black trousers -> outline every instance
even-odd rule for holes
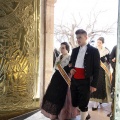
[[[71,91],[72,103],[73,107],[79,107],[79,109],[83,112],[89,111],[88,110],[88,105],[90,97],[90,79],[88,78],[89,79],[77,80],[73,78],[72,77],[71,84],[71,89],[70,87]]]
[[[113,70],[112,76],[112,80],[111,84],[112,82],[111,87],[111,93],[114,87],[115,89],[115,70]]]

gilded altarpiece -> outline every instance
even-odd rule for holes
[[[38,80],[37,81],[38,72],[39,56],[38,58],[39,52],[39,6],[40,0],[39,1],[35,0],[0,0],[0,118],[4,118],[4,116],[6,116],[11,112],[17,112],[21,110],[27,111],[28,109],[30,110],[35,109],[40,106],[39,105],[36,100],[35,96],[37,92]]]

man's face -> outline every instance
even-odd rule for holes
[[[77,41],[79,45],[80,46],[84,46],[87,42],[87,35],[85,34],[78,34],[77,36],[76,34]]]

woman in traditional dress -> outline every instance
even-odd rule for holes
[[[60,63],[60,64],[64,70],[65,70],[67,74],[69,71],[68,65],[70,60],[70,55],[68,54],[69,52],[69,47],[68,43],[64,42],[60,44],[62,45],[61,46],[60,48],[61,52],[60,56],[56,59],[55,66],[55,71],[51,79],[50,83],[44,96],[43,99],[41,107],[41,113],[45,116],[53,120],[59,118],[59,120],[63,120],[68,119],[70,118],[65,118],[65,117],[69,117],[68,113],[67,112],[70,110],[66,111],[67,110],[63,109],[66,102],[65,103],[66,99],[68,101],[70,101],[65,98],[67,97],[65,96],[70,96],[68,90],[69,92],[68,85],[65,80],[62,76],[59,71],[59,67],[58,69],[57,64]],[[62,112],[62,114],[59,113]],[[68,115],[66,116],[65,114],[66,114]]]
[[[104,102],[111,102],[110,90],[111,88],[110,82],[111,78],[109,59],[109,50],[103,46],[104,42],[104,38],[103,37],[99,37],[101,38],[98,38],[97,43],[97,47],[99,51],[101,60],[101,66],[99,72],[99,77],[97,87],[97,91],[93,93],[91,93],[91,101],[94,101],[94,106],[92,108],[93,111],[97,110],[100,104]]]

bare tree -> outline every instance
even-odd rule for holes
[[[57,25],[55,25],[55,35],[56,41],[57,39],[60,43],[66,40],[68,41],[72,48],[76,47],[77,45],[76,41],[75,40],[74,33],[76,29],[81,28],[82,25],[83,27],[83,22],[82,24],[83,19],[79,13],[79,23],[73,14],[71,14],[72,18],[72,23],[70,24],[66,23],[66,24],[61,21],[61,23]],[[101,24],[102,27],[98,29],[99,28],[96,28],[98,20],[98,18],[100,15],[101,14],[106,11],[100,11],[97,13],[93,13],[92,11],[88,17],[88,21],[84,26],[86,27],[84,27],[87,32],[88,32],[88,36],[90,39],[91,40],[97,35],[108,34],[112,34],[113,32],[113,27],[115,23],[111,25],[107,26],[109,25],[103,26]]]

